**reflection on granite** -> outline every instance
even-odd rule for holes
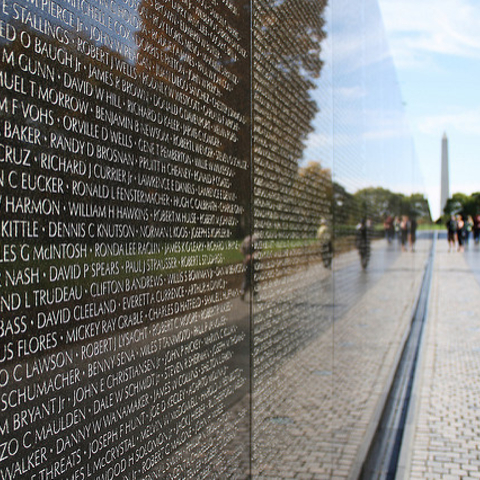
[[[304,473],[316,478],[351,472],[363,447],[359,427],[368,425],[401,335],[420,274],[397,248],[382,241],[382,224],[388,216],[426,219],[428,207],[410,173],[416,167],[398,103],[398,94],[375,3],[315,0],[192,1],[188,0],[22,1],[2,3],[0,18],[0,426],[3,449],[0,459],[0,479],[132,479],[287,477]],[[365,226],[365,240],[372,242],[370,265],[362,272],[358,255],[359,226]],[[378,298],[388,296],[388,310]]]
[[[414,256],[399,256],[379,279],[375,279],[361,299],[351,303],[344,314],[328,326],[320,336],[290,358],[269,379],[270,396],[262,396],[263,403],[254,410],[256,430],[256,451],[255,478],[354,478],[358,476],[368,442],[376,427],[376,420],[382,408],[383,396],[394,372],[398,355],[403,347],[404,335],[408,329],[430,244],[430,240],[423,240]],[[344,267],[334,272],[340,282],[349,269]],[[388,248],[383,240],[377,247],[379,251]],[[358,264],[355,275],[364,275]],[[351,258],[351,262],[358,263],[357,259]]]

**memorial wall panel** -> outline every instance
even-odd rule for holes
[[[314,129],[313,121],[319,110],[315,97],[316,81],[322,74],[323,63],[321,59],[322,43],[325,39],[324,22],[325,2],[294,1],[272,2],[258,0],[253,3],[253,218],[253,228],[256,248],[253,317],[253,471],[262,479],[264,475],[276,478],[289,471],[288,451],[293,455],[298,447],[285,430],[291,425],[300,431],[307,423],[300,424],[294,420],[294,414],[302,410],[293,394],[299,382],[311,381],[312,392],[323,377],[310,378],[299,355],[310,343],[323,334],[327,336],[330,328],[333,298],[331,268],[332,254],[332,238],[327,238],[332,228],[332,184],[331,171],[325,161],[325,155],[302,162],[307,137]],[[317,370],[331,370],[331,366],[322,365]],[[318,235],[320,229],[326,230],[322,237]],[[317,400],[312,395],[312,407]]]
[[[429,242],[401,246],[399,233],[385,236],[385,226],[390,218],[392,227],[407,217],[408,225],[430,220],[418,170],[396,77],[376,1],[337,0],[328,4],[312,2],[254,2],[253,70],[254,230],[257,237],[257,297],[253,307],[253,472],[255,478],[359,478],[383,405],[409,323]],[[293,212],[288,224],[283,211]],[[311,64],[311,55],[321,63]]]
[[[404,313],[415,298],[420,261],[397,265],[401,251],[383,240],[373,243],[370,267],[362,270],[357,250],[359,225],[368,220],[368,238],[380,237],[386,216],[413,215],[420,220],[429,208],[420,192],[416,161],[375,1],[319,0],[0,0],[0,480],[99,480],[294,478],[308,464],[313,478],[348,477],[366,446],[357,428],[374,416],[364,397],[384,388],[368,374],[377,360],[393,355],[397,346],[387,334],[379,345],[368,334],[381,331],[367,319],[379,317],[390,335],[401,335],[405,322],[371,300],[381,295],[374,288],[394,280],[393,272],[406,271],[405,288],[392,293],[390,306],[402,298]]]
[[[249,310],[237,306],[244,269],[237,250],[250,224],[250,146],[249,3],[127,0],[53,2],[34,1],[1,3],[0,37],[1,59],[1,204],[0,306],[2,347],[0,357],[2,459],[1,478],[71,479],[92,478],[221,478],[247,471],[249,454],[249,355]]]

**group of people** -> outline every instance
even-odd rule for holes
[[[456,248],[460,252],[464,251],[464,246],[468,245],[470,236],[473,232],[473,238],[475,243],[478,244],[480,240],[480,214],[473,217],[469,215],[468,216],[458,215],[452,215],[446,223],[449,251]]]
[[[480,213],[474,217],[470,216],[452,215],[446,223],[448,234],[449,251],[458,245],[458,251],[463,251],[464,245],[468,244],[470,236],[473,232],[473,237],[476,244],[480,243]],[[397,236],[401,244],[402,251],[415,250],[417,223],[416,217],[404,215],[395,217],[388,214],[384,222],[385,237],[390,244]],[[246,237],[242,243],[240,250],[244,258],[245,274],[240,297],[244,299],[247,292],[252,289],[255,296],[256,292],[253,284],[255,255],[255,245],[258,240],[258,235],[253,234]],[[372,227],[371,221],[365,217],[356,227],[355,245],[360,253],[362,266],[366,268],[370,255],[370,239]],[[326,268],[331,268],[333,253],[333,247],[332,228],[326,220],[322,218],[317,233],[317,239],[321,247],[322,260]]]
[[[389,243],[391,243],[397,234],[401,244],[402,251],[406,251],[409,249],[414,252],[416,239],[417,221],[414,217],[410,217],[406,215],[399,217],[394,217],[390,215],[385,218],[384,225],[385,235]]]

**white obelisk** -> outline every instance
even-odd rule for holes
[[[448,199],[449,197],[449,171],[448,148],[448,140],[445,132],[442,138],[441,168],[441,197],[440,214],[442,215]]]

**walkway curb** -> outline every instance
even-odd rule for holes
[[[431,308],[433,304],[432,296],[429,294],[428,302],[425,321],[421,335],[418,356],[409,404],[408,411],[404,428],[403,439],[396,471],[395,480],[409,480],[413,451],[412,447],[415,430],[419,414],[420,403],[421,387],[425,375],[426,359],[426,340],[429,336],[429,331],[432,327],[431,314]],[[430,286],[430,293],[435,279],[435,264],[434,262],[432,276],[432,282]],[[433,261],[435,262],[435,256]]]

